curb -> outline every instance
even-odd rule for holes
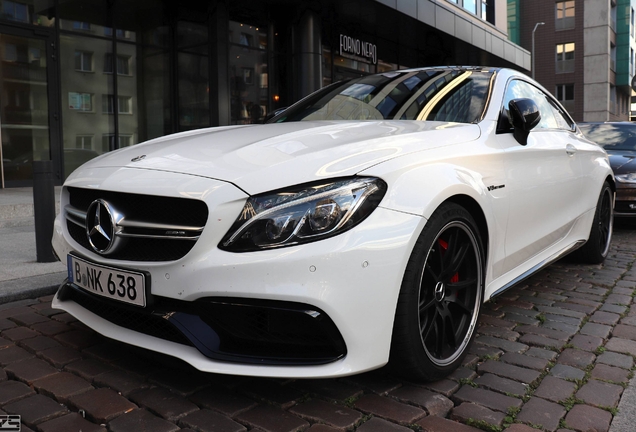
[[[23,278],[0,282],[0,305],[21,300],[31,299],[52,294],[54,294],[67,276],[66,272],[58,272],[54,273]]]

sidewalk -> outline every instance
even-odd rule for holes
[[[202,431],[214,424],[224,431],[318,432],[323,431],[402,431],[461,432],[504,431],[509,432],[566,431],[628,432],[636,429],[636,380],[634,376],[636,351],[636,222],[617,225],[610,255],[603,266],[583,266],[560,260],[483,306],[477,337],[462,367],[446,379],[433,383],[413,383],[382,370],[338,379],[312,380],[265,379],[205,374],[183,365],[167,364],[164,358],[105,338],[76,321],[71,315],[50,308],[51,294],[66,275],[63,263],[36,264],[34,228],[25,221],[29,216],[17,216],[0,228],[0,410],[10,414],[19,414],[26,425],[22,430],[63,431],[76,430],[112,432],[136,430],[175,431],[181,428]],[[6,192],[0,189],[0,206],[13,205],[13,215],[27,213],[30,190]]]
[[[13,189],[0,189],[0,304],[52,292],[66,277],[65,265],[60,262],[46,263],[38,263],[36,257],[35,229],[33,219],[33,200],[31,188],[17,188]],[[55,188],[59,203],[59,188]]]

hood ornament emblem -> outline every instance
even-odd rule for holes
[[[131,159],[131,162],[137,162],[142,160],[146,158],[146,155],[139,155],[141,156],[137,156]]]

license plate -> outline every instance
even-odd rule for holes
[[[146,303],[145,292],[145,276],[143,273],[126,270],[95,264],[69,254],[67,258],[68,275],[69,281],[82,289],[91,293],[115,300],[139,306],[145,307]]]

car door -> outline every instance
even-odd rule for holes
[[[504,264],[504,272],[509,271],[537,257],[566,236],[574,221],[582,212],[576,196],[582,192],[577,182],[582,178],[581,165],[577,154],[575,135],[573,125],[567,114],[562,114],[556,103],[540,89],[525,81],[517,79],[509,82],[506,90],[500,123],[508,121],[507,111],[510,100],[520,98],[529,98],[535,101],[541,114],[541,121],[530,133],[525,146],[518,143],[514,138],[511,129],[499,126],[497,138],[504,151],[503,155],[509,201],[509,216],[505,241],[506,257]]]

